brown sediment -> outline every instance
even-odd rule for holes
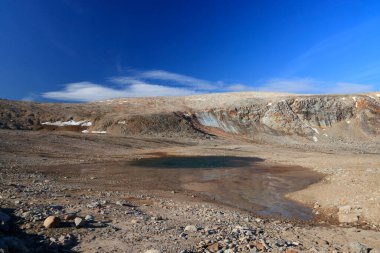
[[[311,221],[314,216],[310,208],[284,197],[288,193],[303,189],[309,185],[317,182],[322,178],[321,174],[299,166],[285,166],[263,163],[264,160],[255,157],[211,156],[169,156],[164,152],[143,154],[135,160],[104,163],[53,166],[43,169],[49,173],[54,173],[70,176],[92,174],[103,181],[101,185],[94,183],[87,186],[95,189],[99,187],[105,190],[136,191],[137,190],[191,192],[200,194],[209,201],[214,201],[251,212],[261,216],[276,217],[306,221]],[[155,158],[148,158],[152,155],[159,156]],[[210,162],[205,164],[206,160]]]

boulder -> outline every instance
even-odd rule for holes
[[[338,215],[338,219],[340,223],[353,223],[358,222],[359,218],[361,214],[361,208],[352,208],[351,206],[345,205],[347,206],[343,206],[339,207]]]
[[[56,228],[60,226],[60,218],[59,218],[55,216],[50,216],[46,218],[43,224],[45,228]]]

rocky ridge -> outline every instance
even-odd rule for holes
[[[233,98],[227,98],[225,103],[210,103],[217,94],[193,96],[180,98],[117,99],[84,104],[46,104],[0,100],[0,128],[17,129],[37,129],[80,131],[87,133],[106,133],[116,135],[165,136],[189,136],[200,138],[214,135],[225,136],[232,135],[255,140],[259,136],[301,136],[307,140],[316,142],[321,141],[328,143],[334,140],[348,138],[356,141],[371,140],[379,141],[380,126],[380,94],[338,95],[289,95],[265,96],[258,93],[247,93],[241,99],[239,93],[222,94]],[[89,122],[89,125],[75,124],[58,126],[55,122],[70,122]]]

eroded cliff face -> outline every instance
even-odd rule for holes
[[[290,98],[264,104],[253,104],[246,106],[229,109],[213,109],[205,111],[195,112],[193,117],[202,125],[211,128],[217,128],[229,133],[251,136],[262,132],[279,135],[294,135],[303,136],[317,142],[320,136],[328,137],[323,132],[333,128],[341,128],[347,135],[366,137],[377,136],[380,132],[380,98],[368,96],[309,96],[307,97],[300,97]],[[352,128],[346,127],[351,124],[355,126]]]
[[[356,139],[369,139],[378,138],[380,134],[380,94],[344,95],[325,95],[305,96],[289,95],[260,97],[260,93],[255,93],[251,98],[245,94],[245,99],[239,99],[239,94],[231,93],[234,97],[225,103],[220,102],[214,106],[206,100],[214,101],[217,95],[203,95],[192,98],[187,97],[171,99],[157,98],[110,100],[106,103],[72,104],[45,104],[16,102],[4,100],[0,101],[0,128],[39,130],[39,129],[82,131],[86,133],[105,133],[117,135],[176,136],[199,137],[203,138],[211,135],[228,136],[237,136],[252,139],[261,134],[277,136],[298,136],[310,141],[317,141],[345,136]]]

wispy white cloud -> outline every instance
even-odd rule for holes
[[[167,82],[171,82],[177,84],[183,84],[181,85],[192,87],[201,90],[214,90],[220,88],[221,88],[220,82],[213,82],[196,78],[189,76],[170,72],[162,70],[152,70],[148,71],[145,71],[137,72],[135,76],[134,77],[139,79],[148,80],[156,80]]]
[[[193,77],[161,70],[152,70],[148,71],[130,71],[130,75],[117,76],[109,78],[106,81],[111,85],[97,84],[90,82],[82,82],[66,84],[63,90],[42,93],[42,97],[56,100],[79,101],[91,101],[111,98],[130,97],[165,96],[179,96],[196,94],[208,92],[230,91],[235,90],[242,90],[245,86],[241,84],[227,84],[222,81],[218,81],[214,82],[200,79]]]
[[[121,89],[109,87],[102,85],[96,84],[89,82],[81,82],[77,83],[73,83],[67,84],[65,88],[60,91],[46,92],[42,94],[42,97],[56,100],[77,101],[85,102],[105,99],[127,97],[138,97],[161,96],[179,96],[195,94],[195,92],[191,90],[183,88],[167,87],[168,86],[155,85],[143,83],[136,83]]]
[[[362,93],[372,91],[376,88],[372,85],[346,82],[329,82],[321,81],[310,78],[299,78],[285,79],[277,78],[275,79],[271,79],[263,83],[257,87],[257,91],[284,92],[288,93],[309,94],[334,94],[357,93]]]
[[[135,72],[130,75],[118,76],[107,79],[107,84],[97,84],[90,82],[79,82],[66,84],[62,90],[46,92],[40,95],[45,98],[57,100],[74,101],[91,101],[114,98],[129,97],[173,96],[180,96],[213,92],[248,91],[259,91],[310,94],[345,93],[358,93],[372,91],[376,88],[372,85],[346,82],[327,82],[309,78],[276,78],[257,83],[256,85],[250,86],[239,83],[226,83],[222,81],[213,82],[192,77],[160,70],[153,70],[151,71]],[[34,99],[34,97],[29,96],[24,99]]]

